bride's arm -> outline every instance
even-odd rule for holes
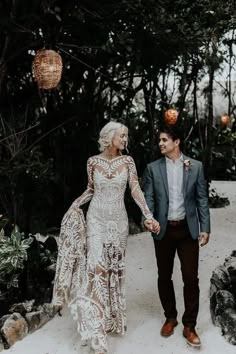
[[[136,167],[133,158],[129,156],[129,163],[128,168],[129,178],[128,180],[131,191],[131,194],[134,200],[141,210],[142,213],[146,219],[153,219],[153,216],[147,205],[144,195],[140,187],[139,180],[138,182],[138,177]]]
[[[87,162],[87,168],[88,182],[86,190],[72,203],[71,207],[74,208],[79,208],[84,204],[90,201],[91,200],[94,193],[93,174],[93,159],[91,158],[89,158]]]

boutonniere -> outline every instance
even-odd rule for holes
[[[187,159],[183,161],[184,166],[186,171],[188,171],[190,167],[190,161],[191,160]]]

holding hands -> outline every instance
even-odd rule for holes
[[[158,234],[160,231],[160,226],[159,222],[154,219],[146,219],[144,222],[145,227],[149,230],[148,231]]]

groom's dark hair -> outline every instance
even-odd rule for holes
[[[159,131],[159,136],[161,133],[165,133],[172,138],[173,142],[174,141],[178,139],[179,139],[181,143],[183,140],[182,129],[179,128],[181,127],[174,125],[165,125],[161,127]]]

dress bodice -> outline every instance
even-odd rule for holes
[[[146,218],[152,218],[152,214],[147,206],[144,196],[139,184],[135,163],[132,157],[126,155],[117,157],[110,160],[99,155],[88,158],[87,168],[88,176],[88,183],[87,188],[83,194],[74,201],[76,208],[93,199],[93,204],[95,201],[106,204],[115,203],[119,201],[123,203],[127,183],[128,181],[132,196]]]

